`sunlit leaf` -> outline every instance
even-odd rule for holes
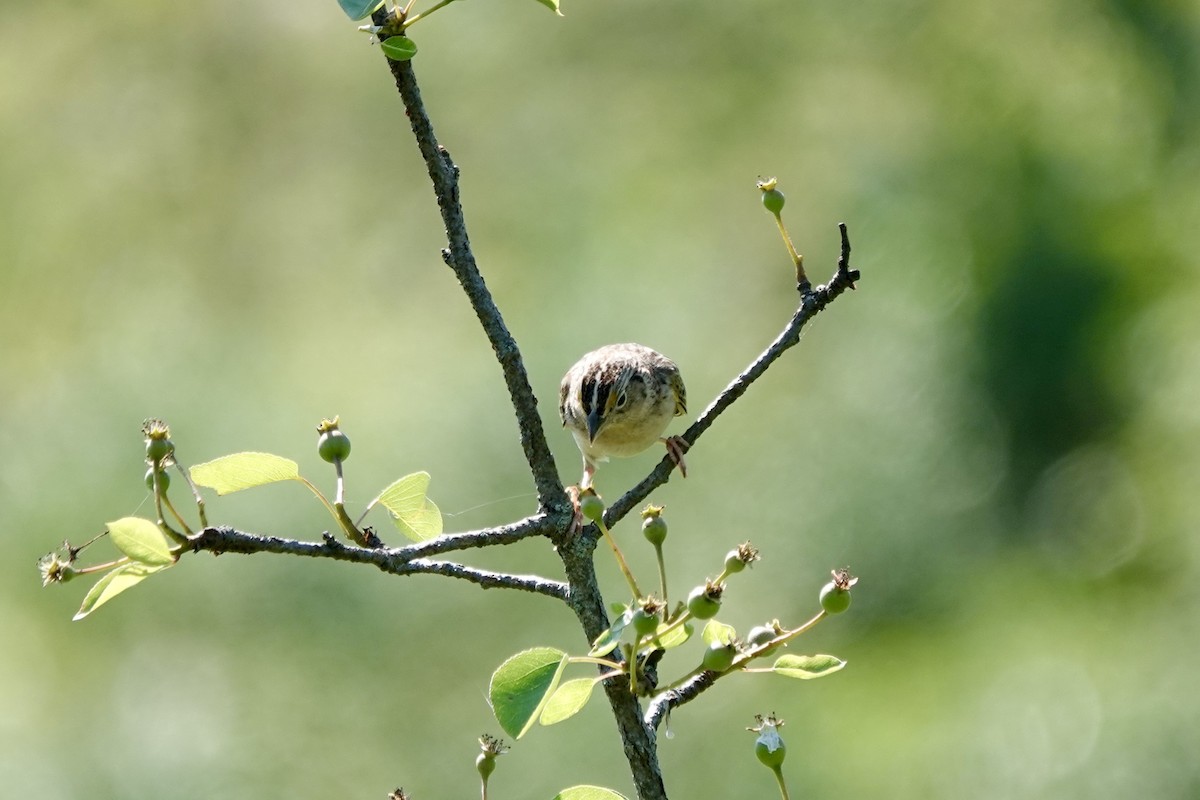
[[[255,452],[244,452],[221,457],[192,467],[190,473],[193,481],[199,485],[214,489],[221,495],[285,480],[295,480],[299,478],[297,462],[271,454]]]
[[[586,785],[581,785],[565,789],[555,796],[554,800],[627,800],[623,795],[610,789],[602,787]]]
[[[588,655],[596,658],[600,658],[612,652],[618,645],[624,630],[629,626],[632,620],[633,610],[627,606],[618,606],[613,609],[618,615],[610,627],[596,638]]]
[[[414,57],[417,52],[417,46],[415,42],[406,36],[393,36],[381,42],[381,49],[388,58],[394,61],[407,61]]]
[[[596,681],[592,678],[580,678],[562,683],[548,699],[540,715],[539,720],[542,725],[549,726],[565,720],[578,713],[588,702],[592,694]]]
[[[707,622],[702,633],[702,639],[707,646],[716,643],[724,645],[730,644],[736,637],[736,630],[731,626],[719,622],[715,620],[711,620]]]
[[[520,738],[538,717],[543,706],[556,687],[567,660],[566,653],[556,649],[543,647],[523,651],[509,658],[492,674],[489,690],[489,696],[494,715],[503,730],[514,738]]]
[[[139,563],[130,563],[112,570],[99,579],[88,592],[73,620],[80,620],[107,602],[151,575],[166,568],[171,565],[150,565]]]
[[[655,646],[665,650],[673,648],[683,644],[690,639],[694,629],[690,623],[685,623],[673,629],[664,635],[657,635],[652,641]],[[667,627],[667,623],[661,623],[657,629],[661,631]]]
[[[832,655],[783,655],[776,660],[773,666],[773,671],[787,677],[802,679],[810,679],[822,677],[841,670],[847,663]]]
[[[378,8],[383,5],[384,0],[338,0],[340,7],[349,18],[356,21],[365,18]]]
[[[431,478],[429,473],[421,471],[402,477],[383,490],[376,500],[390,511],[395,525],[405,536],[414,541],[421,541],[435,537],[442,533],[443,523],[439,508],[425,495]]]
[[[143,564],[154,566],[170,565],[177,559],[170,553],[170,544],[156,524],[143,518],[127,517],[107,524],[112,543],[125,555],[134,560]]]
[[[540,3],[556,13],[559,16],[564,16],[559,8],[560,4],[559,0],[536,0]]]

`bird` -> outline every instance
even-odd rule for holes
[[[684,455],[690,444],[680,436],[662,437],[672,418],[686,413],[686,390],[678,367],[671,359],[644,345],[633,343],[604,345],[584,355],[565,373],[560,386],[559,411],[564,427],[569,429],[583,456],[583,475],[579,485],[580,491],[591,487],[598,462],[607,461],[610,456],[627,457],[638,454],[657,442],[662,442],[685,478],[687,473]]]

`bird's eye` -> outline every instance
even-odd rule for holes
[[[615,409],[620,410],[626,406],[628,399],[626,392],[622,391],[618,395],[616,400]]]

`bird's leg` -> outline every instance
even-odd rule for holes
[[[684,455],[691,445],[681,436],[662,437],[660,440],[665,444],[669,457],[679,466],[682,477],[687,478],[687,467]]]

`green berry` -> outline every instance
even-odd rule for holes
[[[145,440],[146,446],[146,455],[147,461],[157,464],[162,462],[164,458],[168,457],[174,454],[175,447],[172,441],[168,438],[148,438]]]
[[[706,582],[706,584],[695,587],[689,595],[687,603],[688,610],[694,618],[703,620],[712,618],[719,612],[721,604],[721,596],[724,589],[723,585]]]
[[[158,471],[158,480],[161,491],[166,492],[170,484],[170,474],[164,471]],[[156,470],[154,466],[150,466],[145,473],[145,482],[147,487],[153,492],[154,486],[154,477]]]
[[[778,216],[781,212],[785,204],[785,196],[777,189],[772,188],[762,192],[762,201],[765,208],[774,215]]]
[[[476,767],[480,776],[485,780],[491,775],[495,768],[496,764],[496,754],[488,752],[484,752],[479,754],[476,760]]]
[[[704,669],[716,672],[724,672],[729,669],[737,653],[737,648],[731,643],[724,643],[716,640],[708,646],[702,658],[702,665]]]
[[[584,517],[598,523],[602,520],[605,509],[605,505],[603,501],[594,491],[588,490],[579,498],[579,508]]]
[[[318,442],[318,451],[321,458],[330,463],[337,461],[346,461],[351,451],[351,443],[348,437],[338,429],[334,428],[320,434]]]
[[[776,732],[773,737],[767,736],[765,732],[756,742],[755,751],[756,756],[761,763],[769,768],[774,769],[781,767],[786,755],[786,745]]]
[[[769,625],[761,625],[755,627],[747,634],[746,643],[751,647],[755,648],[764,645],[774,639],[779,635],[779,631],[773,626]],[[779,647],[777,645],[762,652],[758,655],[766,655],[775,651]]]
[[[668,529],[667,522],[661,515],[661,507],[652,513],[648,513],[649,509],[643,513],[644,520],[642,527],[642,532],[645,538],[653,545],[657,547],[662,545],[667,535]]]
[[[748,729],[759,734],[756,740],[755,750],[756,756],[761,763],[778,773],[786,755],[786,746],[779,733],[779,729],[784,724],[782,720],[772,715],[765,718],[756,715],[757,725]]]
[[[851,594],[849,589],[844,587],[835,581],[830,581],[820,591],[819,597],[821,606],[826,613],[833,614],[841,613],[847,610],[851,602]]]
[[[660,619],[656,609],[643,606],[634,610],[632,616],[632,625],[639,638],[645,637],[651,634],[657,629]]]
[[[727,574],[735,574],[744,570],[746,563],[741,557],[739,550],[736,548],[728,552],[724,564],[724,569]]]

